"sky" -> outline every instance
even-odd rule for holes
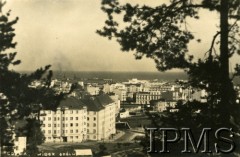
[[[121,52],[120,47],[116,41],[111,41],[96,34],[96,30],[102,28],[106,19],[106,15],[101,10],[101,0],[6,0],[7,4],[3,9],[3,11],[7,11],[11,8],[11,17],[13,18],[17,16],[20,17],[18,23],[14,26],[16,30],[16,34],[15,41],[18,43],[15,51],[18,52],[17,58],[23,62],[19,65],[12,68],[15,70],[31,71],[36,69],[45,65],[51,64],[53,70],[89,71],[148,71],[152,72],[157,71],[153,59],[144,58],[141,60],[135,60],[133,52]],[[198,38],[202,40],[201,44],[196,44],[196,42],[192,42],[189,46],[191,53],[198,57],[202,57],[210,46],[211,40],[216,31],[216,29],[219,19],[218,15],[211,12],[205,11],[200,13],[201,19],[197,21],[195,20],[189,22],[188,27],[194,34]],[[156,0],[131,0],[131,3],[147,4],[152,6],[156,5],[160,2]],[[233,63],[235,63],[238,57],[234,57]],[[122,0],[123,4],[126,0]]]

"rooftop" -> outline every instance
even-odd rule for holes
[[[64,98],[64,99],[60,101],[59,107],[62,108],[77,109],[82,109],[85,105],[83,102],[76,98],[72,97],[68,97]]]

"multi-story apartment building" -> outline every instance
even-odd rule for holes
[[[134,93],[143,91],[143,85],[140,83],[132,84],[134,83],[125,83],[126,89],[127,92],[130,93]]]
[[[73,97],[69,97],[61,101],[56,111],[45,110],[41,111],[42,130],[46,138],[46,142],[81,142],[85,140],[102,140],[111,138],[112,135],[116,133],[115,126],[115,117],[116,103],[107,95],[101,95],[95,96],[87,97],[83,99],[78,99]]]
[[[83,141],[86,137],[83,135],[86,135],[87,131],[87,107],[79,100],[75,98],[71,97],[65,99],[60,102],[59,106],[56,111],[46,110],[41,111],[41,116],[40,118],[43,124],[42,125],[42,130],[45,136],[46,140],[45,142],[79,142]]]
[[[100,91],[100,88],[98,84],[86,84],[84,87],[85,91],[89,93],[91,95],[98,95]]]
[[[114,89],[113,92],[114,93],[117,95],[118,95],[118,97],[121,102],[126,101],[127,97],[127,93],[126,90],[122,89]]]
[[[149,92],[140,92],[136,93],[135,100],[136,98],[136,104],[150,104],[150,101],[153,100],[157,100],[161,98],[161,92],[159,91],[151,91]]]
[[[86,99],[80,100],[82,101],[86,104],[88,113],[87,122],[87,139],[90,140],[104,140],[108,139],[112,137],[112,135],[116,133],[115,124],[115,115],[116,109],[115,102],[107,95],[98,95],[100,96],[93,97]]]

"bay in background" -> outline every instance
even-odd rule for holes
[[[177,79],[185,80],[188,78],[186,74],[187,73],[179,72],[165,72],[167,73],[159,72],[110,72],[92,71],[54,71],[53,74],[53,78],[57,78],[59,79],[64,78],[68,78],[77,80],[92,79],[112,79],[113,81],[120,82],[127,81],[130,79],[136,78],[140,80],[154,80],[156,79],[160,81],[174,81]]]
[[[79,80],[94,79],[111,79],[116,82],[120,82],[127,81],[131,79],[136,78],[140,80],[153,80],[157,79],[159,81],[169,81],[171,82],[177,80],[187,80],[188,78],[187,74],[183,72],[115,72],[97,71],[53,71],[53,79],[64,79],[68,78],[72,80],[81,81]],[[234,81],[233,79],[234,84],[240,84],[240,77],[235,77]],[[30,73],[32,72],[21,71],[21,73]]]

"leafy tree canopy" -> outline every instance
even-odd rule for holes
[[[176,125],[176,121],[180,122],[192,121],[188,124],[193,124],[195,128],[205,127],[201,124],[212,125],[233,127],[239,130],[240,123],[239,112],[240,111],[239,104],[236,104],[236,92],[233,87],[232,79],[229,72],[229,59],[235,54],[240,54],[240,35],[239,31],[240,9],[240,1],[238,0],[183,0],[170,0],[168,4],[160,4],[154,7],[143,5],[133,5],[129,3],[123,4],[117,0],[102,0],[102,9],[107,15],[107,19],[104,26],[101,30],[97,30],[98,34],[109,39],[115,39],[120,44],[122,51],[133,51],[136,59],[140,59],[144,56],[151,58],[156,62],[157,70],[164,71],[174,68],[178,68],[185,69],[189,75],[189,85],[199,89],[205,89],[208,93],[208,101],[207,105],[200,105],[196,102],[189,103],[184,106],[178,105],[179,109],[179,113],[171,113],[169,117],[165,118],[165,122]],[[187,26],[188,20],[201,20],[199,13],[200,9],[219,13],[220,17],[219,23],[219,27],[216,27],[216,33],[213,37],[207,52],[203,52],[205,58],[194,58],[189,52],[189,43],[196,38]],[[240,73],[240,67],[237,63],[233,76],[238,76]],[[219,50],[215,49],[216,44],[219,44]],[[200,109],[201,111],[199,114],[194,112]],[[122,17],[121,22],[119,22],[119,17]],[[189,113],[186,117],[186,110]],[[197,39],[198,42],[202,41]],[[201,118],[205,115],[205,118]]]
[[[14,66],[19,65],[21,61],[15,59],[17,52],[13,52],[17,44],[17,43],[13,41],[15,36],[14,30],[15,32],[14,25],[18,22],[18,17],[12,20],[9,20],[10,12],[4,13],[2,11],[2,7],[6,4],[0,1],[0,125],[0,147],[3,140],[7,138],[6,135],[11,135],[14,130],[14,125],[16,121],[26,119],[29,124],[27,126],[33,126],[40,136],[37,138],[31,133],[35,134],[31,127],[27,127],[28,131],[26,135],[34,144],[31,148],[33,150],[37,149],[37,145],[43,142],[43,136],[40,132],[39,115],[41,109],[44,108],[55,110],[59,101],[60,101],[64,94],[58,94],[50,88],[50,84],[52,75],[52,71],[48,69],[50,69],[50,65],[38,69],[34,72],[30,74],[22,74],[10,69],[10,66]],[[35,81],[40,81],[42,85],[40,86],[33,86]],[[9,130],[10,127],[13,130]]]
[[[106,13],[108,17],[103,28],[97,31],[97,33],[110,39],[115,38],[120,45],[123,51],[129,51],[133,50],[137,59],[141,59],[144,55],[153,59],[156,63],[157,68],[162,71],[168,70],[174,68],[187,68],[192,64],[193,56],[187,53],[189,52],[188,46],[189,42],[195,38],[192,32],[187,27],[187,20],[192,19],[199,19],[199,9],[207,9],[207,10],[220,12],[220,0],[203,0],[199,1],[185,0],[171,0],[169,5],[163,4],[155,7],[151,7],[146,5],[131,5],[130,3],[122,4],[117,0],[102,0],[102,10]],[[240,36],[238,32],[239,28],[235,22],[229,31],[229,37],[231,44],[231,55],[239,50],[239,39],[235,38]],[[228,1],[229,7],[229,18],[235,21],[240,19],[240,13],[239,9],[240,3],[238,0]],[[122,22],[120,22],[114,16],[119,14],[122,15]],[[213,45],[208,52],[210,56],[212,55]],[[120,23],[126,23],[126,27],[120,27]],[[219,30],[216,36],[220,34]]]

